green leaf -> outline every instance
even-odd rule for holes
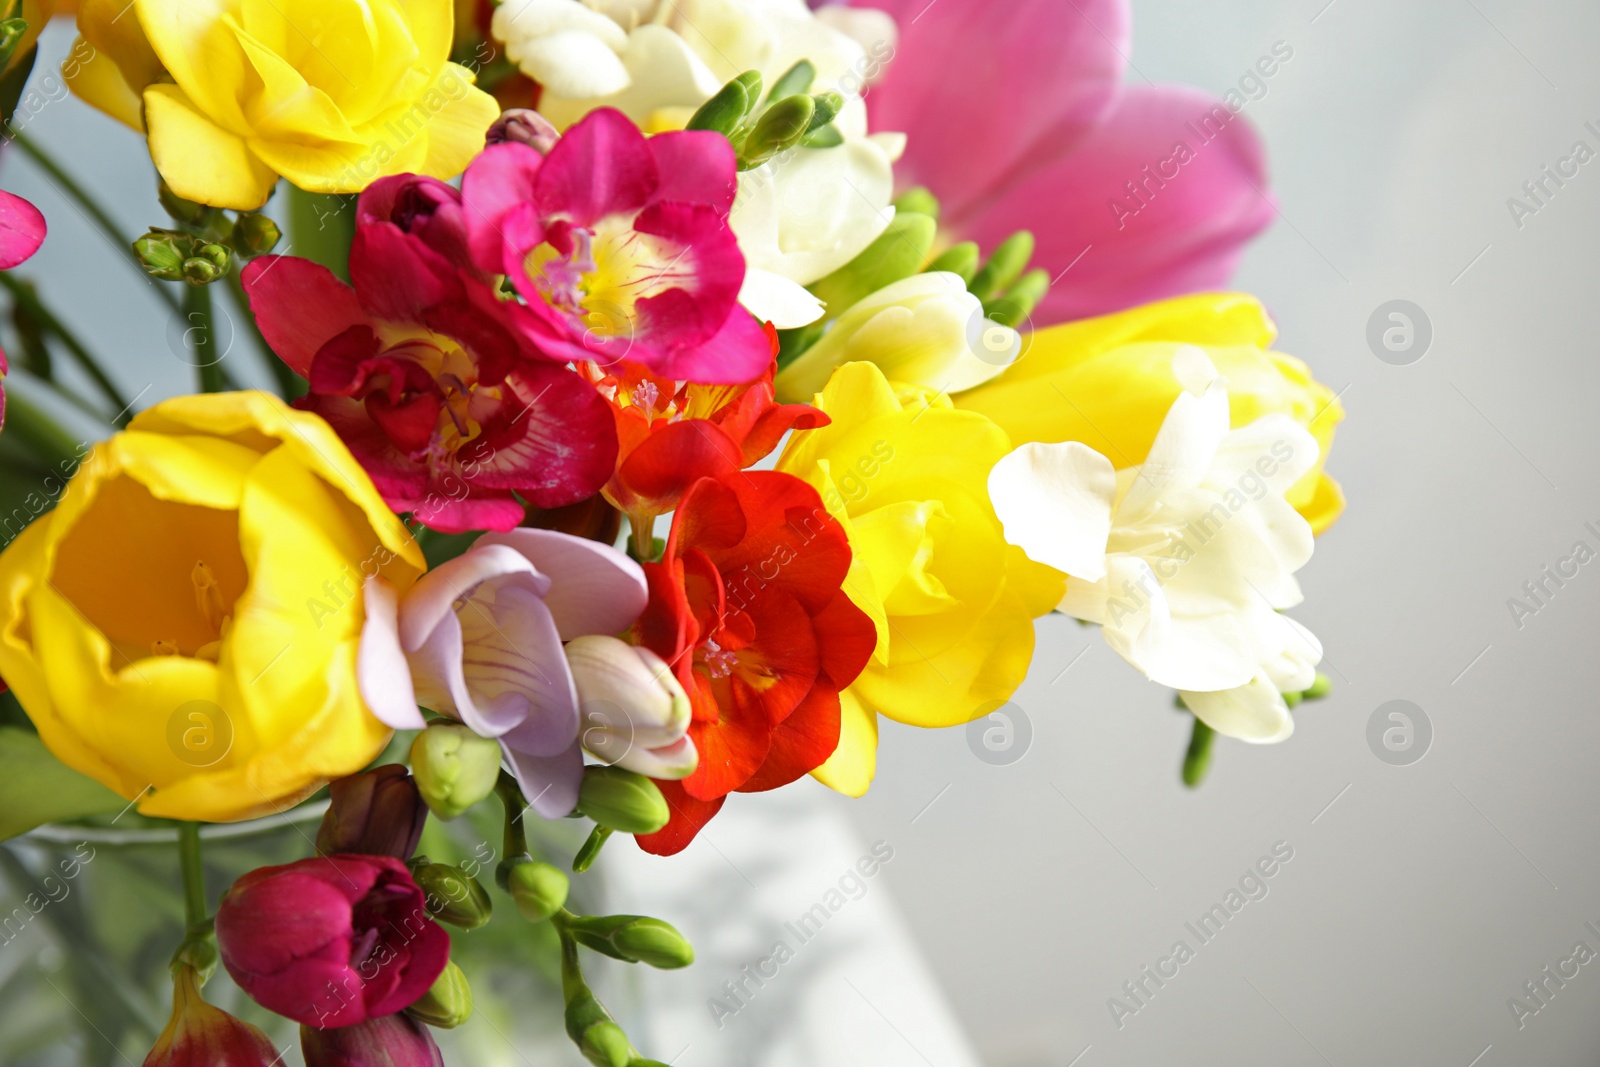
[[[102,785],[63,764],[50,753],[34,733],[15,727],[0,727],[0,839],[9,839],[48,822],[118,811],[127,806],[125,800]]]

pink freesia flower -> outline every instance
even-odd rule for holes
[[[46,237],[47,227],[42,214],[30,201],[0,189],[0,270],[15,267],[33,255]],[[10,370],[5,352],[0,349],[0,382]],[[5,411],[4,388],[0,388],[0,426],[4,425]]]
[[[895,176],[902,185],[925,185],[943,201],[942,221],[959,238],[976,240],[987,249],[1018,229],[1030,229],[1038,239],[1035,261],[1057,279],[1034,315],[1034,326],[1102,314],[1170,296],[1225,286],[1246,241],[1262,230],[1274,215],[1261,147],[1248,121],[1205,93],[1172,85],[1123,85],[1130,25],[1128,0],[1016,0],[999,6],[988,0],[862,0],[896,17],[900,43],[882,81],[866,97],[874,129],[904,131],[909,139]]]
[[[427,572],[401,600],[383,579],[369,579],[366,589],[367,622],[360,645],[358,676],[363,697],[378,718],[396,729],[418,729],[425,725],[417,704],[460,720],[481,736],[498,738],[530,804],[544,817],[559,818],[574,809],[584,765],[579,735],[580,702],[562,643],[578,636],[616,634],[630,626],[646,605],[647,589],[643,571],[632,559],[601,543],[549,530],[521,528],[482,536],[464,554]]]
[[[529,305],[537,345],[560,358],[612,364],[624,358],[664,378],[735,385],[760,377],[770,360],[770,348],[760,324],[737,304],[746,264],[727,219],[736,188],[736,160],[727,139],[711,131],[668,132],[647,138],[619,111],[607,108],[592,113],[570,128],[544,156],[528,144],[511,141],[488,146],[463,176],[463,194],[473,262],[486,274],[506,274]]]
[[[490,285],[465,274],[419,239],[385,219],[365,218],[357,231],[349,260],[353,290],[321,266],[304,259],[268,256],[253,260],[242,276],[263,336],[286,364],[309,381],[311,393],[296,404],[325,418],[363,465],[390,506],[441,532],[514,528],[525,514],[513,491],[538,508],[564,506],[594,495],[612,474],[618,447],[608,404],[588,381],[533,347],[514,325],[511,302],[499,300]]]

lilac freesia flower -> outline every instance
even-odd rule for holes
[[[480,735],[498,739],[531,805],[544,817],[562,817],[574,809],[582,776],[579,699],[562,643],[578,636],[621,633],[641,614],[647,599],[646,581],[639,565],[614,549],[594,541],[547,530],[522,528],[481,536],[466,553],[427,572],[402,599],[383,579],[370,579],[365,590],[368,618],[357,663],[361,692],[375,716],[396,729],[418,729],[426,725],[417,705],[458,719]]]

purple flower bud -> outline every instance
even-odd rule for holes
[[[443,1067],[444,1061],[427,1027],[401,1014],[394,1014],[369,1020],[359,1025],[339,1029],[319,1030],[302,1025],[301,1034],[302,1051],[307,1067]]]
[[[493,145],[510,142],[523,144],[533,148],[542,155],[547,155],[559,139],[559,131],[543,116],[533,109],[513,108],[505,111],[489,128],[486,135],[486,145]]]
[[[402,764],[389,764],[337,780],[329,786],[332,802],[319,829],[316,844],[322,854],[354,853],[391,856],[404,861],[415,852],[428,810],[412,777]]]

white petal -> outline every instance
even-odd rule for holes
[[[1243,427],[1230,431],[1220,445],[1214,464],[1214,475],[1231,486],[1243,483],[1247,492],[1263,483],[1271,493],[1283,494],[1315,466],[1320,450],[1315,438],[1289,415],[1275,414],[1262,417]]]
[[[1245,685],[1226,690],[1209,692],[1181,691],[1183,701],[1198,718],[1220,734],[1253,743],[1275,743],[1286,739],[1293,733],[1294,721],[1284,700],[1270,680],[1261,674]]]
[[[1052,444],[1027,443],[998,461],[987,479],[991,499],[1009,542],[1021,548],[1031,559],[1092,582],[1106,575],[1105,556],[1117,478],[1110,460],[1077,441]]]
[[[562,29],[522,42],[514,50],[508,46],[508,55],[512,56],[523,73],[544,85],[553,93],[566,97],[602,97],[620,92],[631,84],[631,78],[622,60],[612,48],[591,33],[576,29]]]
[[[806,325],[822,317],[825,312],[824,305],[808,290],[798,283],[771,272],[759,269],[747,269],[739,297],[740,304],[759,320],[770,321],[777,329],[789,329]]]
[[[1197,486],[1209,471],[1218,448],[1229,430],[1229,404],[1225,388],[1213,383],[1200,395],[1187,391],[1180,394],[1169,409],[1150,451],[1121,506],[1133,513],[1141,513],[1151,508],[1162,493],[1173,488]],[[1198,381],[1200,376],[1192,367],[1190,378]],[[1209,367],[1209,361],[1201,354],[1199,358]]]
[[[419,729],[425,727],[425,721],[418,707],[410,669],[399,640],[398,623],[398,596],[393,586],[385,579],[374,575],[366,580],[364,591],[366,621],[360,639],[357,664],[358,685],[364,701],[379,720],[396,729]]]

